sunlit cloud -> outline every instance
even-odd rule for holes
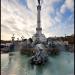
[[[37,33],[36,32],[37,22],[37,0],[2,0],[1,3],[1,39],[6,40],[12,39],[11,38],[11,37],[14,33],[16,38],[20,37],[19,38],[21,39],[22,34],[25,38],[29,38],[33,36],[33,34]],[[73,3],[75,1],[71,0],[65,0],[65,1],[63,0],[63,4],[60,6],[59,10],[55,9],[54,6],[54,2],[56,5],[58,9],[58,4],[62,1],[60,0],[42,0],[41,18],[42,33],[45,34],[46,37],[55,36],[63,36],[66,32],[68,35],[72,33],[73,35],[73,28],[74,24],[72,20],[74,19],[73,18],[73,8],[74,10]],[[72,12],[70,15],[67,16],[70,18],[66,18],[65,16],[62,15],[65,14],[63,15],[68,15],[64,12],[66,12],[66,9],[70,9],[68,10]],[[66,22],[62,20],[65,18]],[[70,24],[67,22],[71,22],[72,21],[72,23]],[[55,16],[50,15],[52,14]],[[72,17],[72,18],[70,17],[71,15]],[[64,29],[67,28],[67,30]],[[23,1],[25,2],[22,2]]]

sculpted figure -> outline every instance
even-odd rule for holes
[[[40,0],[38,0],[39,5],[40,4]]]

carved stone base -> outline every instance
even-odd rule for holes
[[[41,35],[35,34],[34,34],[33,38],[32,36],[33,41],[37,41],[36,40],[40,42],[46,42],[47,39],[46,38],[44,35],[45,34],[39,34]]]

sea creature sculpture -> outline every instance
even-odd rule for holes
[[[43,63],[47,62],[48,58],[47,57],[46,51],[44,49],[42,44],[37,44],[35,47],[36,50],[34,54],[31,58],[30,60],[31,64],[45,64]]]

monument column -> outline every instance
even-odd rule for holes
[[[37,40],[41,42],[46,42],[46,36],[45,38],[44,34],[42,34],[41,21],[41,13],[40,15],[41,11],[41,7],[40,0],[38,0],[37,13],[37,23],[36,34],[34,34],[34,36],[32,38],[34,42]]]
[[[37,25],[36,32],[39,36],[40,35],[42,30],[41,25],[40,15],[41,9],[40,0],[38,0],[37,13]]]

